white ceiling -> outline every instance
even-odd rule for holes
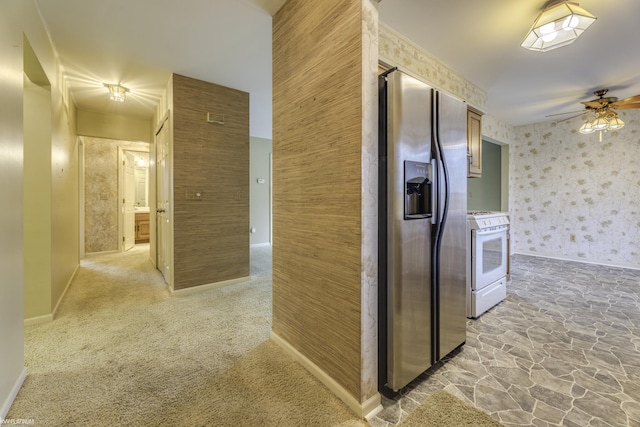
[[[525,50],[520,45],[546,0],[382,0],[379,6],[381,20],[416,43],[473,82],[488,92],[488,112],[508,123],[518,125],[549,120],[546,115],[582,109],[579,102],[594,99],[593,91],[602,88],[610,88],[609,96],[616,96],[621,99],[640,93],[640,0],[575,0],[599,19],[572,44],[544,53]]]
[[[104,0],[36,0],[60,56],[73,97],[80,108],[149,118],[172,72],[250,92],[250,135],[271,139],[271,16],[286,0]],[[594,89],[610,88],[609,95],[623,98],[640,93],[640,26],[636,21],[640,16],[640,0],[580,0],[580,4],[599,18],[573,45],[545,53],[531,52],[520,47],[520,43],[546,0],[382,0],[379,5],[380,20],[415,42],[449,66],[488,92],[487,112],[512,125],[518,125],[548,120],[545,115],[581,109],[579,101],[592,99]],[[120,83],[132,90],[124,104],[109,103],[103,83]]]

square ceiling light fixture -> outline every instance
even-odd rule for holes
[[[118,84],[110,84],[104,83],[104,86],[108,88],[109,92],[109,99],[118,102],[124,102],[126,98],[126,93],[129,92],[129,89]]]
[[[547,4],[535,21],[531,29],[521,45],[524,48],[531,50],[544,52],[570,44],[582,34],[597,18],[574,2],[565,0],[563,1],[553,0]]]

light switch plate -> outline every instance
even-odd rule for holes
[[[201,191],[187,190],[186,193],[186,200],[199,201],[203,199],[204,193]]]

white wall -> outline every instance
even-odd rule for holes
[[[22,119],[23,109],[22,102],[23,68],[21,13],[25,8],[21,0],[6,0],[0,3],[0,61],[2,68],[0,75],[0,91],[2,98],[0,105],[0,183],[0,198],[4,206],[12,208],[0,209],[0,306],[0,338],[2,358],[0,365],[0,419],[5,416],[25,376],[23,340],[23,231],[22,184],[23,176]]]
[[[52,271],[51,254],[51,208],[51,152],[50,148],[51,134],[51,120],[43,120],[44,117],[51,117],[51,87],[44,87],[34,84],[25,75],[24,98],[24,178],[23,182],[24,196],[24,265],[25,319],[42,318],[52,315],[51,300],[51,275]]]
[[[510,148],[510,198],[512,229],[512,248],[517,252],[563,257],[599,263],[640,267],[640,125],[640,111],[622,110],[620,116],[627,126],[620,131],[605,133],[600,143],[598,134],[584,135],[577,132],[582,120],[578,118],[556,124],[549,122],[517,127],[515,140]],[[573,234],[575,242],[570,241]]]
[[[75,108],[69,104],[57,59],[48,34],[33,0],[3,0],[0,4],[0,89],[3,98],[0,107],[0,197],[4,206],[11,207],[0,210],[0,316],[0,418],[5,416],[26,374],[24,366],[24,279],[23,270],[24,264],[23,227],[30,227],[23,219],[23,97],[24,50],[23,37],[28,39],[51,85],[51,142],[50,148],[52,155],[51,163],[52,283],[52,303],[59,301],[79,263],[77,142],[73,130],[75,126]]]
[[[271,194],[270,190],[271,186],[270,171],[270,155],[272,151],[272,140],[254,137],[250,137],[250,227],[255,228],[257,232],[250,234],[250,245],[261,245],[270,243],[270,200]],[[257,179],[264,179],[264,183],[259,183]]]
[[[78,135],[119,140],[152,142],[152,122],[151,120],[112,114],[106,114],[83,110],[79,110],[77,114],[77,131]]]

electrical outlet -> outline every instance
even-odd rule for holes
[[[574,234],[570,234],[570,242],[576,242],[576,235]]]

